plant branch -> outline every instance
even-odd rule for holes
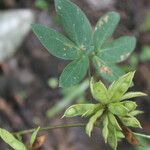
[[[137,136],[145,138],[150,139],[150,135],[148,135],[137,133],[133,132],[135,136]]]
[[[56,125],[44,127],[39,129],[39,131],[50,131],[56,129],[68,128],[81,127],[85,127],[87,123],[78,123],[74,124],[68,124]],[[18,132],[14,132],[13,135],[22,135],[31,133],[35,131],[37,129],[35,128],[32,129],[19,131]],[[141,134],[139,133],[133,132],[135,136],[137,136],[145,138],[150,139],[150,135]],[[97,125],[95,125],[95,127],[100,127]]]
[[[85,127],[86,125],[86,123],[78,123],[76,124],[68,124],[56,125],[45,127],[39,129],[39,131],[50,131],[55,129],[66,128],[81,127]],[[14,132],[13,135],[21,135],[31,133],[35,131],[37,129],[35,128],[32,129],[19,131],[18,132]]]

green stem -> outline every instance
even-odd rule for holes
[[[76,124],[65,124],[52,126],[44,127],[39,129],[39,131],[48,131],[56,129],[65,128],[81,127],[85,127],[86,125],[86,123],[78,123]],[[18,132],[14,132],[13,135],[21,135],[31,133],[35,131],[37,129],[35,128],[32,129],[19,131]]]
[[[81,127],[85,127],[87,123],[78,123],[74,124],[65,124],[52,126],[44,127],[39,129],[39,131],[50,131],[55,129],[68,128]],[[35,131],[37,129],[35,128],[32,129],[19,131],[18,132],[14,132],[13,135],[22,135],[31,133]],[[148,135],[132,132],[137,136],[145,138],[150,139],[150,135]],[[100,127],[97,125],[95,125],[95,127]]]
[[[134,134],[134,135],[145,138],[150,139],[150,135],[148,135],[137,133],[133,132]]]

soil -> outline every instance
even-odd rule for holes
[[[29,129],[40,125],[41,127],[51,125],[72,122],[78,122],[83,121],[78,118],[74,119],[60,119],[61,115],[57,115],[52,119],[46,118],[46,111],[56,103],[62,96],[60,88],[53,89],[48,86],[48,79],[52,77],[56,77],[58,78],[63,69],[68,62],[55,58],[46,51],[32,32],[31,31],[15,55],[1,64],[0,69],[0,126],[11,131],[17,131],[23,129]],[[150,32],[141,31],[140,28],[144,21],[145,16],[150,7],[150,0],[116,0],[114,5],[104,9],[97,10],[91,9],[90,5],[84,1],[78,0],[73,0],[85,11],[93,26],[94,26],[101,15],[111,10],[117,10],[121,15],[121,21],[113,37],[117,37],[121,35],[135,35],[137,38],[137,45],[135,53],[139,54],[141,51],[141,47],[145,45],[150,45]],[[40,150],[105,150],[110,149],[104,142],[101,136],[101,132],[96,129],[93,134],[89,139],[82,128],[73,128],[71,129],[59,129],[48,133],[43,131],[42,135],[46,135],[46,141]],[[33,0],[2,0],[0,3],[0,9],[3,10],[26,8],[33,9],[37,14],[37,22],[50,26],[60,31],[62,31],[61,27],[53,21],[55,17],[54,5],[52,0],[48,0],[49,6],[49,10],[42,10],[35,8]],[[134,90],[138,91],[142,91],[150,95],[150,62],[139,62],[134,82],[135,82]],[[143,127],[142,133],[150,134],[150,102],[149,97],[136,98],[140,109],[144,110],[145,113],[139,117]],[[119,149],[124,150],[129,149],[133,150],[134,148],[125,141],[124,141],[119,144]],[[5,144],[0,140],[0,149],[7,149]],[[30,138],[25,135],[24,140],[26,141]],[[124,64],[129,65],[127,60]]]

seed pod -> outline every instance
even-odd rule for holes
[[[109,123],[107,115],[104,117],[103,123],[103,127],[102,132],[105,142],[106,144],[107,142],[107,140],[109,132],[108,127],[108,123]]]
[[[118,130],[122,130],[119,124],[118,123],[118,122],[115,117],[112,113],[108,113],[108,117],[111,124]]]
[[[116,81],[109,87],[108,92],[110,96],[110,98],[112,102],[119,101],[121,98],[131,85],[133,77],[134,77],[134,73],[136,72],[130,72],[121,77]]]
[[[124,118],[120,118],[122,122],[125,126],[137,128],[142,128],[140,122],[134,117],[122,117]]]
[[[130,101],[125,101],[121,103],[130,111],[128,112],[135,110],[137,106],[138,105],[134,102]]]
[[[108,98],[108,94],[107,89],[103,83],[101,81],[94,83],[93,80],[91,80],[90,85],[92,94],[95,99],[100,102],[104,104],[106,104],[107,103],[109,99]]]
[[[118,116],[126,116],[128,114],[128,110],[125,106],[120,103],[111,103],[108,107],[109,111],[114,114]]]
[[[89,116],[92,115],[99,105],[95,104],[77,104],[75,105],[70,106],[70,107],[65,111],[64,116],[67,117],[82,116],[81,115],[85,116]]]

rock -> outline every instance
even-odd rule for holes
[[[0,63],[1,63],[5,60],[13,55],[21,44],[24,39],[30,30],[31,29],[31,25],[34,21],[35,17],[34,12],[28,9],[18,9],[18,10],[0,11],[0,31],[1,29],[0,36]]]
[[[86,4],[87,2],[91,8],[91,9],[96,10],[100,10],[109,8],[113,7],[113,6],[115,2],[115,0],[85,0]]]

